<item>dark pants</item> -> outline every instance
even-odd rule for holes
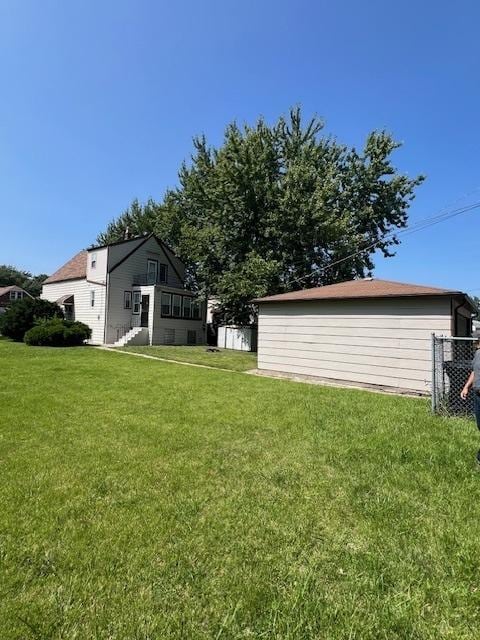
[[[474,396],[474,409],[477,425],[480,431],[480,389],[475,389],[473,390]]]

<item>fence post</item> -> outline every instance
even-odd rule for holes
[[[431,405],[432,413],[435,413],[436,409],[436,373],[435,350],[435,333],[431,333],[431,352],[432,380],[431,385],[432,383],[431,396]]]

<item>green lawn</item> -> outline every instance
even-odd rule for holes
[[[472,421],[431,417],[427,401],[330,388],[182,366],[88,348],[66,349],[34,348],[0,341],[0,639],[50,639],[209,639],[347,640],[477,638],[480,626],[480,478],[473,463],[478,438]]]
[[[175,361],[181,361],[196,364],[200,364],[237,371],[244,371],[257,368],[257,354],[226,349],[221,349],[217,352],[208,352],[206,346],[133,346],[119,348],[122,350],[151,355],[157,357]]]

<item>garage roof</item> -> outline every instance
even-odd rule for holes
[[[415,296],[432,296],[457,295],[466,296],[463,292],[459,291],[391,281],[371,278],[366,278],[339,283],[260,298],[256,298],[253,302],[259,303],[268,302],[287,302],[317,300],[348,299],[377,298]]]

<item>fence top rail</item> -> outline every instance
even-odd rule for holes
[[[480,339],[477,337],[464,337],[448,336],[433,334],[433,336],[436,340],[453,341],[459,341],[476,342]]]

